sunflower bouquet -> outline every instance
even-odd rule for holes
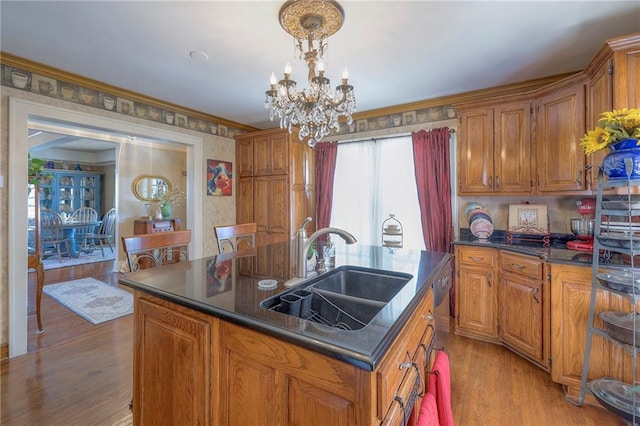
[[[640,139],[640,109],[625,109],[609,111],[601,114],[596,126],[594,130],[589,130],[586,135],[582,138],[580,144],[584,149],[586,155],[602,150],[620,141],[631,138]]]

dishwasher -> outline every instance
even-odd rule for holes
[[[452,259],[450,258],[447,263],[438,274],[433,282],[434,300],[434,309],[435,327],[436,331],[449,332],[450,330],[450,293],[452,282]]]

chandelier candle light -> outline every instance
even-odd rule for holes
[[[290,134],[293,126],[299,126],[298,135],[301,141],[309,136],[308,144],[312,147],[333,129],[339,131],[338,117],[345,116],[347,124],[353,124],[352,114],[355,110],[355,98],[353,87],[348,84],[348,70],[344,68],[341,84],[337,86],[334,93],[331,88],[330,81],[325,75],[324,65],[321,60],[327,49],[327,37],[338,31],[342,26],[344,19],[344,10],[335,0],[290,0],[283,5],[279,12],[280,23],[284,30],[295,38],[296,48],[300,53],[300,59],[304,59],[308,67],[309,90],[298,90],[296,81],[291,78],[291,65],[287,63],[284,73],[284,79],[277,81],[273,72],[270,81],[270,90],[266,91],[265,107],[270,110],[270,119],[280,118],[280,128],[287,128]],[[304,40],[308,43],[304,51]]]

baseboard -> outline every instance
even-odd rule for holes
[[[8,353],[8,344],[5,343],[5,344],[0,345],[0,362],[3,363],[7,362],[9,358]]]

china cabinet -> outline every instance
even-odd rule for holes
[[[601,253],[593,258],[591,280],[592,284],[587,321],[585,345],[579,393],[576,400],[568,399],[580,406],[584,401],[585,396],[588,391],[606,408],[634,424],[640,420],[640,402],[637,391],[633,389],[637,382],[637,361],[640,344],[640,325],[638,321],[640,294],[640,241],[640,227],[637,220],[640,216],[640,200],[632,195],[634,188],[640,186],[640,182],[627,179],[604,181],[600,175],[596,204],[596,219],[594,253]],[[623,349],[627,356],[625,361],[621,362],[613,372],[617,374],[618,378],[607,374],[590,378],[590,366],[594,344],[593,340],[595,336],[601,337],[615,348]],[[607,258],[603,253],[620,253],[628,259],[628,268],[615,268],[610,264],[605,262]],[[623,302],[602,311],[598,299],[598,292],[615,296]],[[614,199],[607,197],[603,198],[603,192],[615,188],[626,188],[626,196]],[[627,170],[632,167],[630,160],[627,165]]]
[[[63,171],[51,169],[45,169],[45,173],[50,173],[51,177],[42,179],[39,192],[40,203],[40,207],[45,210],[50,210],[59,213],[71,213],[81,207],[88,207],[92,208],[100,213],[101,185],[101,173],[65,170]]]

